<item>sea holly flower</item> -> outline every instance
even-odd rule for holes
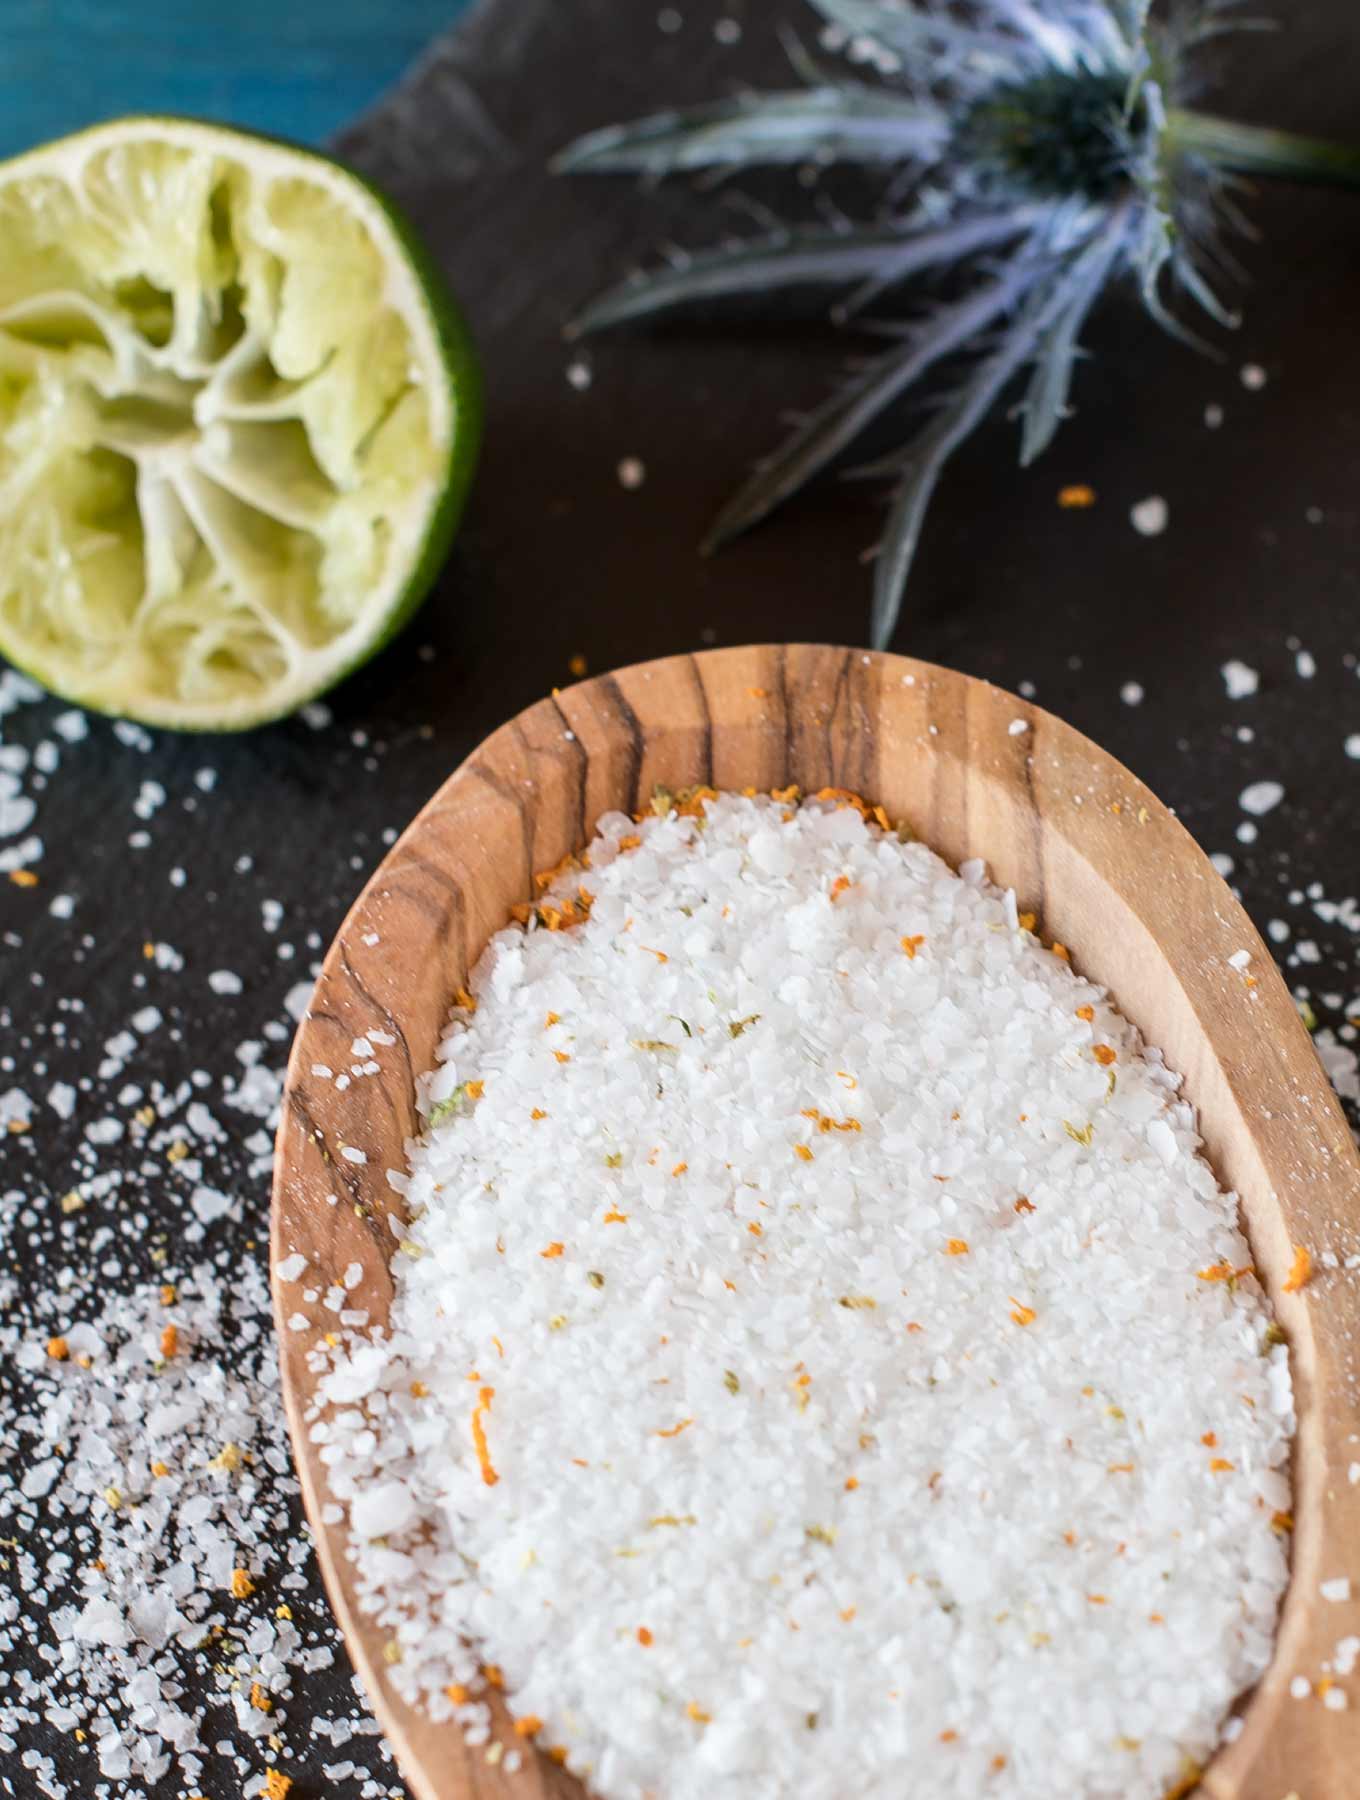
[[[782,226],[741,242],[682,257],[611,289],[585,309],[573,331],[611,327],[712,297],[818,287],[836,294],[835,321],[872,323],[879,347],[834,394],[805,416],[713,523],[704,548],[714,549],[765,518],[815,475],[845,455],[893,407],[930,381],[937,404],[892,453],[855,472],[889,478],[893,495],[876,562],[871,635],[880,645],[890,638],[930,500],[951,456],[1023,375],[1021,464],[1040,456],[1066,413],[1082,329],[1111,282],[1132,276],[1147,310],[1163,328],[1196,341],[1187,320],[1200,313],[1222,327],[1236,323],[1220,291],[1232,268],[1217,240],[1245,173],[1360,184],[1360,151],[1212,118],[1191,106],[1208,48],[1224,33],[1261,24],[1238,16],[1238,0],[1179,0],[1166,22],[1149,18],[1150,0],[906,0],[811,0],[829,49],[845,53],[855,72],[814,62],[800,46],[791,51],[802,84],[780,92],[748,93],[594,132],[565,149],[555,166],[564,172],[628,172],[652,178],[704,170],[730,177],[760,166],[858,165],[880,178],[882,201],[870,220]],[[946,271],[945,299],[912,284]]]

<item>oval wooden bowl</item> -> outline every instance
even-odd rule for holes
[[[1360,1166],[1349,1131],[1271,957],[1203,853],[1163,805],[1111,756],[1052,716],[974,678],[899,657],[801,645],[736,649],[668,659],[590,680],[534,705],[490,737],[439,791],[392,850],[339,931],[292,1052],[279,1143],[272,1232],[274,1259],[301,1252],[320,1291],[356,1261],[365,1273],[349,1302],[385,1322],[391,1297],[389,1213],[400,1206],[384,1171],[404,1166],[404,1142],[416,1131],[415,1076],[432,1065],[454,993],[514,904],[534,896],[533,877],[585,843],[603,811],[644,809],[656,785],[849,787],[903,819],[951,863],[980,856],[1128,1015],[1183,1075],[1220,1181],[1239,1192],[1257,1267],[1289,1338],[1299,1417],[1293,1571],[1272,1669],[1244,1706],[1242,1732],[1203,1775],[1202,1792],[1219,1800],[1353,1800],[1360,1792],[1360,1691],[1346,1712],[1288,1696],[1295,1673],[1316,1680],[1340,1637],[1360,1631],[1360,1490],[1347,1471],[1360,1457],[1359,1310],[1353,1278],[1320,1270],[1302,1292],[1283,1291],[1296,1245],[1325,1248],[1339,1222],[1360,1223]],[[300,1287],[275,1292],[284,1389],[305,1500],[331,1599],[356,1666],[418,1800],[581,1798],[581,1786],[540,1756],[509,1778],[451,1725],[436,1725],[399,1701],[386,1679],[380,1634],[358,1607],[343,1527],[324,1524],[325,1472],[303,1421],[316,1387],[306,1353],[334,1316],[313,1305],[314,1330],[290,1330]],[[339,1091],[311,1067],[348,1068],[353,1039],[374,1029],[395,1035],[381,1074]],[[1357,1592],[1349,1604],[1323,1601],[1319,1583],[1347,1573]],[[1249,950],[1251,983],[1229,958]],[[366,1163],[341,1158],[341,1143],[363,1150]],[[515,1743],[502,1708],[496,1731]]]

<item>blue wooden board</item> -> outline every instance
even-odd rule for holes
[[[211,117],[311,142],[321,141],[370,103],[466,6],[463,0],[173,0],[0,0],[0,157],[121,112],[162,110]]]

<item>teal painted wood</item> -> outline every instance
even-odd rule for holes
[[[465,0],[115,0],[0,0],[0,157],[103,118],[129,112],[161,110],[210,117],[310,142],[321,141],[370,103],[465,8]]]

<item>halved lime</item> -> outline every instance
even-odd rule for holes
[[[82,705],[177,729],[239,729],[290,712],[374,653],[415,611],[447,550],[473,469],[480,427],[480,393],[470,341],[442,281],[388,201],[327,157],[237,131],[191,121],[134,117],[94,128],[0,165],[0,652],[52,689]]]

